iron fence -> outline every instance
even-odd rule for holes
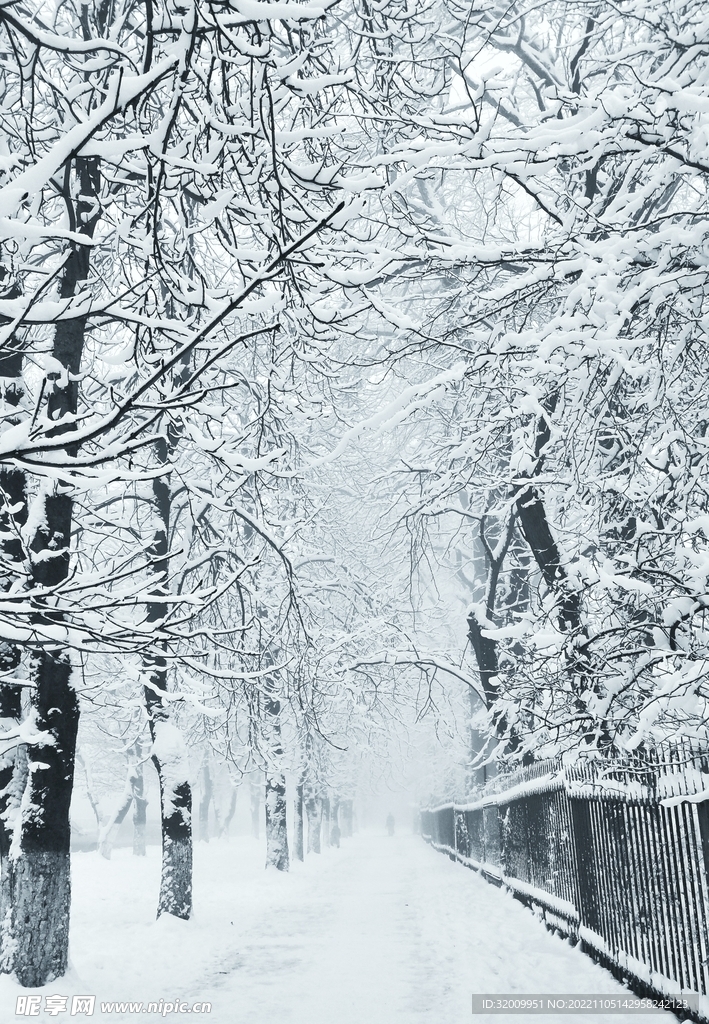
[[[650,754],[613,760],[588,760],[564,765],[560,760],[538,763],[511,775],[499,776],[470,802],[446,804],[421,811],[421,834],[434,846],[542,909],[548,924],[581,941],[583,948],[631,983],[639,994],[660,996],[696,993],[700,1009],[694,1018],[709,1022],[709,751],[683,742]]]

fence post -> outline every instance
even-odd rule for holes
[[[582,797],[571,797],[570,802],[572,831],[578,884],[579,904],[578,910],[581,924],[599,934],[598,882],[589,801]]]

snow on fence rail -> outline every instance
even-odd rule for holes
[[[503,883],[524,901],[542,908],[548,924],[580,940],[585,950],[630,982],[639,994],[660,996],[690,993],[699,995],[699,1013],[690,1016],[709,1022],[709,749],[700,749],[688,743],[676,743],[651,754],[612,760],[587,760],[565,765],[559,760],[538,763],[510,775],[498,776],[469,802],[445,804],[421,811],[421,833],[432,845],[499,884]]]

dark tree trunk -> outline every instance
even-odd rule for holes
[[[483,635],[482,630],[485,626],[480,624],[474,612],[471,612],[468,617],[468,636],[475,655],[482,688],[485,696],[485,702],[488,709],[493,706],[499,695],[499,688],[493,680],[497,677],[498,671],[497,643],[495,639]]]
[[[12,771],[8,776],[7,789],[3,791],[4,812],[11,827],[3,830],[3,848],[0,881],[0,970],[6,974],[14,969],[13,942],[15,927],[13,910],[14,876],[14,862],[9,856],[12,837],[12,825],[18,823],[22,797],[27,783],[28,763],[27,749],[25,745],[19,745],[14,752]]]
[[[189,780],[189,768],[187,751],[180,731],[169,719],[169,712],[159,695],[159,691],[165,691],[167,669],[165,659],[155,658],[152,663],[153,669],[149,677],[150,686],[146,686],[145,693],[153,745],[152,759],[158,775],[160,794],[162,850],[162,864],[157,916],[167,913],[182,919],[189,919],[192,911],[192,795]]]
[[[11,914],[10,935],[3,952],[4,970],[14,970],[20,983],[27,987],[38,987],[63,975],[67,970],[70,899],[70,836],[69,813],[74,770],[74,757],[79,715],[78,702],[71,681],[71,666],[66,656],[41,652],[37,655],[33,674],[36,684],[33,700],[36,730],[52,736],[53,744],[29,745],[28,750],[28,775],[20,825],[19,857],[14,858],[10,881]]]
[[[296,793],[296,798],[294,804],[294,859],[302,862],[304,859],[304,818],[303,795],[303,785],[302,782],[297,786]]]
[[[484,635],[483,630],[495,624],[499,579],[514,532],[514,517],[510,516],[494,551],[486,535],[486,516],[482,516],[480,527],[480,540],[484,549],[487,578],[483,614],[479,615],[474,609],[467,618],[469,640],[476,659],[485,705],[488,711],[492,710],[499,697],[499,687],[497,680],[499,668],[497,642],[494,638]],[[471,786],[475,783],[484,784],[494,770],[487,764],[476,767],[491,739],[470,726],[470,743],[471,759],[468,771],[468,782]],[[495,712],[493,716],[494,731],[501,737],[507,730],[505,717]],[[471,693],[471,719],[477,710],[475,706],[475,695]],[[509,747],[515,744],[514,736]]]
[[[265,802],[266,818],[266,835],[267,849],[266,860],[267,866],[272,866],[282,871],[287,871],[289,867],[289,854],[286,821],[286,789],[284,776],[278,772],[266,772],[266,798]]]
[[[27,521],[26,481],[24,472],[15,468],[3,467],[0,472],[0,591],[8,594],[16,579],[15,567],[19,570],[25,561],[24,551],[20,531]],[[0,759],[0,923],[6,922],[10,908],[12,866],[9,859],[13,822],[19,808],[21,794],[26,782],[27,751],[16,748],[7,751]],[[21,647],[6,641],[0,641],[0,727],[4,732],[19,724],[22,712],[21,687],[13,683],[13,678],[21,660]],[[2,383],[2,398],[6,407],[17,408],[24,394],[22,378],[23,356],[18,340],[10,339],[5,345],[0,361],[0,379]],[[19,416],[9,415],[5,420],[6,427],[12,427],[21,421]],[[17,285],[12,283],[6,294],[9,299],[20,295]],[[0,931],[0,959],[2,956],[2,935]],[[2,267],[2,282],[6,272]]]
[[[0,512],[0,556],[7,567],[0,584],[2,591],[7,592],[13,583],[12,563],[21,563],[23,552],[18,530],[26,522],[27,516],[24,474],[20,471],[3,469],[0,473],[0,499],[4,503]],[[13,821],[19,808],[19,798],[13,799],[19,779],[13,777],[20,766],[17,746],[0,757],[0,923],[5,921],[10,907],[12,866],[9,857],[12,835]],[[7,731],[18,725],[22,714],[21,687],[10,682],[21,661],[21,649],[16,645],[3,641],[0,646],[0,729]],[[0,959],[2,955],[2,932],[0,932]],[[0,359],[0,375],[5,367]],[[26,755],[23,762],[26,770]]]
[[[559,609],[559,627],[564,632],[575,632],[581,627],[581,605],[579,592],[570,587],[568,577],[557,546],[550,529],[544,505],[536,490],[530,486],[524,490],[517,500],[516,507],[522,531],[540,570],[545,583],[560,598]]]
[[[578,630],[581,624],[581,603],[579,593],[572,588],[556,542],[551,531],[543,502],[534,484],[530,481],[529,485],[521,489],[516,498],[516,511],[523,535],[530,548],[547,587],[560,597],[559,620],[561,631],[568,632]],[[551,431],[546,417],[542,416],[538,421],[535,440],[535,453],[536,463],[534,475],[538,475],[543,467],[545,456],[545,449],[551,438]],[[554,394],[544,404],[549,414],[553,413],[558,401],[558,394]]]
[[[160,786],[162,834],[162,860],[161,881],[157,913],[158,918],[165,913],[186,920],[190,918],[192,911],[192,856],[193,852],[191,819],[192,805],[191,788],[187,780],[179,781],[187,768],[187,757],[181,735],[175,726],[167,721],[155,721],[154,726],[155,742],[153,760],[158,771]],[[174,756],[173,751],[178,744],[180,748],[178,755]]]
[[[52,743],[28,745],[28,774],[19,827],[18,855],[13,857],[14,877],[9,878],[12,906],[3,958],[3,970],[15,970],[21,985],[37,987],[65,974],[67,965],[70,900],[70,837],[69,810],[73,785],[79,706],[71,678],[72,668],[68,651],[47,644],[33,654],[30,667],[32,682],[31,700],[37,733],[45,733]],[[39,528],[30,542],[33,587],[37,590],[57,588],[68,578],[73,505],[70,480],[55,479],[43,485],[36,500],[43,505]],[[55,328],[52,356],[63,369],[46,374],[47,418],[57,424],[46,432],[48,436],[59,436],[72,430],[78,406],[78,380],[86,333],[86,317],[62,320]],[[99,164],[95,158],[75,158],[79,199],[73,200],[71,173],[67,165],[64,197],[72,226],[79,233],[92,239],[99,216]],[[60,298],[73,298],[90,276],[90,247],[72,242],[61,281]],[[36,626],[55,626],[62,621],[61,614],[37,598]],[[77,455],[77,447],[67,442],[66,452],[69,457]]]
[[[583,637],[588,636],[583,623],[581,594],[571,583],[557,544],[551,531],[542,499],[532,482],[517,495],[516,508],[522,531],[547,586],[558,598],[558,623],[561,631]],[[580,698],[581,692],[586,689],[589,672],[588,657],[582,650],[569,646],[567,650],[567,667],[576,696],[575,705],[580,717],[587,714],[587,703]],[[535,455],[537,459],[535,474],[539,473],[544,461],[544,449],[552,434],[546,419],[543,415],[538,422],[535,444]],[[600,722],[601,745],[607,746],[611,741],[604,722]],[[549,413],[553,413],[558,397],[554,395],[545,403]],[[599,688],[594,685],[594,689],[599,693]]]

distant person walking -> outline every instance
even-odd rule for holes
[[[395,827],[395,820],[393,814],[390,812],[386,820],[386,825],[387,831],[389,836],[393,836]]]
[[[333,825],[331,832],[331,846],[339,848],[340,846],[341,831],[336,821]]]

